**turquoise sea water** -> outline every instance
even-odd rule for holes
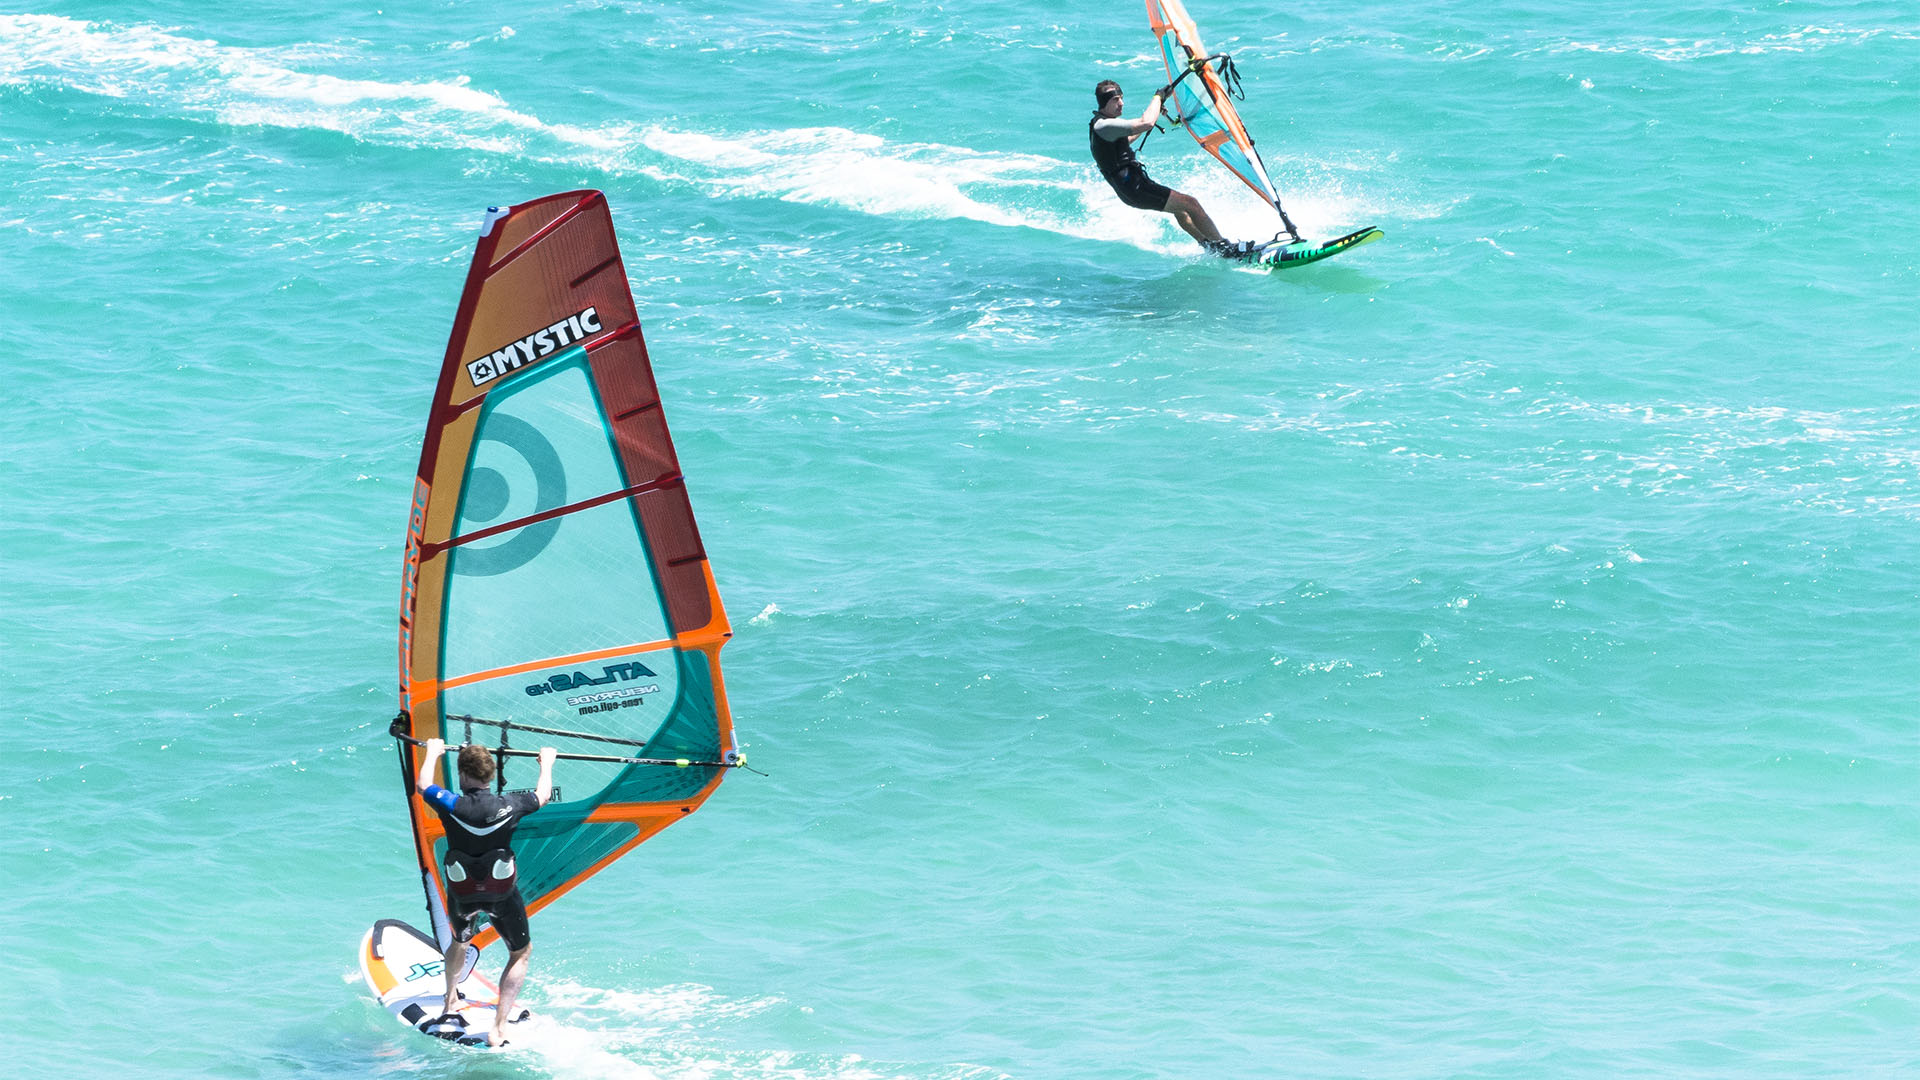
[[[0,512],[7,748],[0,756],[8,1000],[0,1041],[9,1077],[653,1077],[665,1080],[1100,1080],[1303,1077],[1920,1077],[1920,613],[1920,239],[1920,13],[1881,1],[1673,10],[1612,3],[1289,5],[1194,0],[1196,18],[1247,77],[1244,111],[1297,223],[1322,239],[1373,223],[1388,239],[1328,264],[1276,276],[1207,261],[1164,220],[1119,206],[1085,157],[1092,83],[1116,77],[1139,103],[1165,79],[1137,4],[709,3],[188,4],[177,1],[13,7],[0,19],[0,321],[8,328]],[[359,988],[353,950],[373,919],[422,916],[386,726],[409,484],[441,352],[482,210],[577,186],[607,191],[705,541],[738,633],[725,655],[738,729],[766,777],[734,775],[707,807],[538,916],[530,999],[543,1025],[513,1057],[462,1056],[403,1033]],[[1201,198],[1231,235],[1266,236],[1273,216],[1179,132],[1145,146],[1156,176]]]

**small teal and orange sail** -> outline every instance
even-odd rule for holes
[[[399,635],[400,717],[395,721],[417,856],[437,939],[448,943],[441,825],[411,786],[425,739],[486,746],[495,751],[501,788],[533,786],[537,747],[559,748],[553,801],[519,824],[515,842],[521,892],[533,913],[702,804],[739,762],[718,657],[730,631],[669,434],[604,195],[580,190],[488,212],[471,264],[429,415],[408,525]]]
[[[1288,233],[1297,241],[1300,235],[1281,206],[1279,195],[1232,101],[1238,96],[1238,78],[1229,55],[1211,56],[1204,47],[1197,28],[1179,0],[1145,0],[1150,25],[1158,41],[1173,90],[1166,107],[1195,140],[1275,209]]]

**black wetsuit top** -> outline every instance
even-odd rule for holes
[[[484,787],[464,788],[456,799],[444,801],[430,789],[427,796],[447,830],[449,849],[476,856],[483,856],[499,849],[511,849],[511,841],[519,820],[538,809],[540,805],[533,793],[523,791],[499,794],[487,791]]]
[[[1131,138],[1109,139],[1100,136],[1094,128],[1102,117],[1096,115],[1089,123],[1089,136],[1092,155],[1104,178],[1117,187],[1123,182],[1121,176],[1129,167],[1138,167],[1138,160],[1133,150]]]
[[[1126,136],[1116,139],[1103,138],[1094,128],[1101,118],[1097,113],[1089,123],[1089,136],[1091,153],[1101,173],[1124,203],[1135,208],[1159,211],[1165,208],[1171,190],[1151,179],[1135,155],[1131,137]]]
[[[511,844],[518,821],[541,807],[532,792],[492,793],[483,787],[465,788],[458,797],[434,784],[422,793],[446,829],[448,849],[446,877],[454,935],[460,941],[469,940],[477,930],[477,919],[485,914],[511,951],[524,948],[531,942],[524,902],[517,887],[517,876]],[[463,880],[453,881],[455,864]]]

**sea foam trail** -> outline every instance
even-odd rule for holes
[[[1120,205],[1087,162],[1030,154],[987,152],[938,143],[898,142],[837,126],[724,134],[618,123],[590,126],[547,122],[468,80],[386,82],[303,71],[301,67],[344,57],[339,49],[315,45],[244,49],[144,26],[120,27],[51,15],[0,16],[0,85],[47,85],[113,99],[119,104],[238,126],[330,131],[369,143],[480,152],[693,188],[720,199],[770,198],[891,218],[968,220],[999,227],[1028,228],[1175,255],[1194,255],[1198,250],[1164,218]],[[1181,140],[1163,174],[1169,182],[1204,199],[1223,229],[1236,236],[1264,237],[1278,226],[1269,207]],[[1431,214],[1348,191],[1351,168],[1319,167],[1320,181],[1290,197],[1290,211],[1308,231]]]
[[[732,1000],[703,985],[689,984],[626,990],[603,990],[567,980],[554,980],[539,988],[539,1013],[521,1026],[515,1039],[557,1075],[592,1080],[674,1080],[678,1078],[745,1080],[1007,1080],[1005,1073],[969,1064],[876,1063],[856,1055],[812,1054],[730,1047],[724,1043],[746,1041],[751,1037],[725,1037],[725,1027],[790,1005],[776,996]]]
[[[51,15],[0,16],[0,85],[49,84],[235,125],[330,130],[368,141],[512,152],[527,149],[529,136],[544,136],[598,151],[618,148],[619,133],[548,123],[516,110],[495,94],[472,88],[464,75],[452,81],[390,82],[308,73],[290,65],[338,58],[339,50],[313,45],[263,49],[233,47],[145,26],[118,27]]]

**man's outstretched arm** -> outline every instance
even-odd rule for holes
[[[442,760],[445,750],[445,741],[435,736],[427,741],[419,771],[416,777],[416,789],[424,793],[429,787],[434,786],[433,777],[435,766]]]
[[[1135,137],[1153,129],[1162,114],[1163,100],[1162,91],[1156,91],[1142,115],[1135,120],[1122,117],[1107,118],[1096,121],[1095,128],[1104,138]]]
[[[433,783],[434,766],[444,757],[445,743],[441,738],[433,738],[428,740],[420,770],[416,778],[416,788],[428,802],[448,811],[452,810],[458,796],[454,793]]]
[[[543,807],[549,800],[552,788],[552,773],[558,750],[552,747],[543,747],[540,751],[539,760],[540,770],[535,793],[538,803]]]

